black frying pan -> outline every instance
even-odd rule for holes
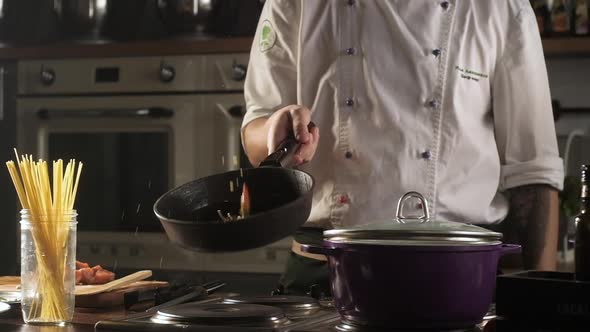
[[[294,233],[306,221],[310,214],[314,179],[305,172],[284,167],[291,165],[292,156],[299,145],[293,138],[283,141],[277,150],[266,158],[258,168],[238,170],[210,176],[187,183],[169,191],[157,200],[154,206],[154,212],[161,222],[169,239],[174,243],[189,249],[208,252],[227,252],[251,249],[272,243]],[[251,204],[249,216],[244,219],[223,223],[216,210],[235,215],[239,214],[240,200],[244,180],[249,188]]]

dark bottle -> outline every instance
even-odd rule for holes
[[[550,15],[547,0],[531,0],[531,4],[534,10],[539,29],[541,36],[546,36],[548,31],[548,27],[550,20]]]
[[[551,12],[551,35],[556,36],[569,35],[571,31],[571,20],[568,0],[554,0],[553,5]]]
[[[575,246],[574,250],[575,258],[575,279],[582,281],[590,281],[590,165],[582,165],[581,170],[581,183],[580,212],[575,218],[575,227],[576,231],[575,236]]]

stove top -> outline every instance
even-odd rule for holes
[[[150,320],[153,322],[163,324],[190,324],[216,326],[252,326],[271,327],[280,326],[286,324],[289,320],[285,314],[280,308],[270,306],[254,304],[238,304],[216,303],[209,304],[187,303],[160,310]]]
[[[310,332],[318,331],[341,332],[379,332],[386,331],[390,332],[396,330],[355,325],[342,320],[329,301],[318,301],[310,297],[276,295],[278,296],[259,296],[249,297],[220,295],[201,301],[182,304],[161,309],[156,312],[134,315],[121,320],[103,321],[98,322],[95,327],[95,331],[139,331],[143,332],[158,331],[181,331],[186,332],[209,331],[213,332],[244,331]],[[483,332],[482,326],[477,326],[472,329],[462,330],[460,332]],[[454,330],[444,332],[459,332]]]
[[[95,327],[95,331],[160,331],[165,327],[165,331],[181,331],[185,332],[202,331],[306,331],[305,326],[323,325],[332,323],[336,324],[339,320],[339,316],[330,303],[318,301],[310,297],[292,296],[257,296],[249,297],[230,295],[228,296],[221,295],[211,297],[202,301],[186,303],[169,307],[150,313],[133,315],[122,320],[102,321],[98,322]]]

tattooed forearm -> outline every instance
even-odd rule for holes
[[[529,185],[511,189],[509,192],[510,196],[510,211],[507,219],[500,228],[504,234],[504,241],[510,243],[520,243],[523,247],[522,259],[525,269],[555,270],[556,261],[558,218],[558,198],[557,191],[551,187],[544,185]]]

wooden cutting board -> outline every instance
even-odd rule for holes
[[[141,291],[155,289],[168,286],[168,282],[160,281],[138,281],[125,287],[108,292],[89,295],[78,295],[75,300],[76,304],[76,307],[95,308],[101,308],[119,306],[124,305],[124,294],[136,291]]]
[[[102,308],[120,306],[124,304],[124,295],[127,293],[140,290],[150,290],[168,286],[168,282],[162,281],[137,281],[125,287],[117,289],[112,291],[89,295],[80,295],[76,296],[76,307],[95,308]],[[17,291],[20,284],[20,277],[14,276],[7,276],[3,277],[0,277],[0,292],[11,291]]]
[[[9,292],[18,291],[19,289],[20,281],[20,277],[16,276],[0,276],[0,292]]]

